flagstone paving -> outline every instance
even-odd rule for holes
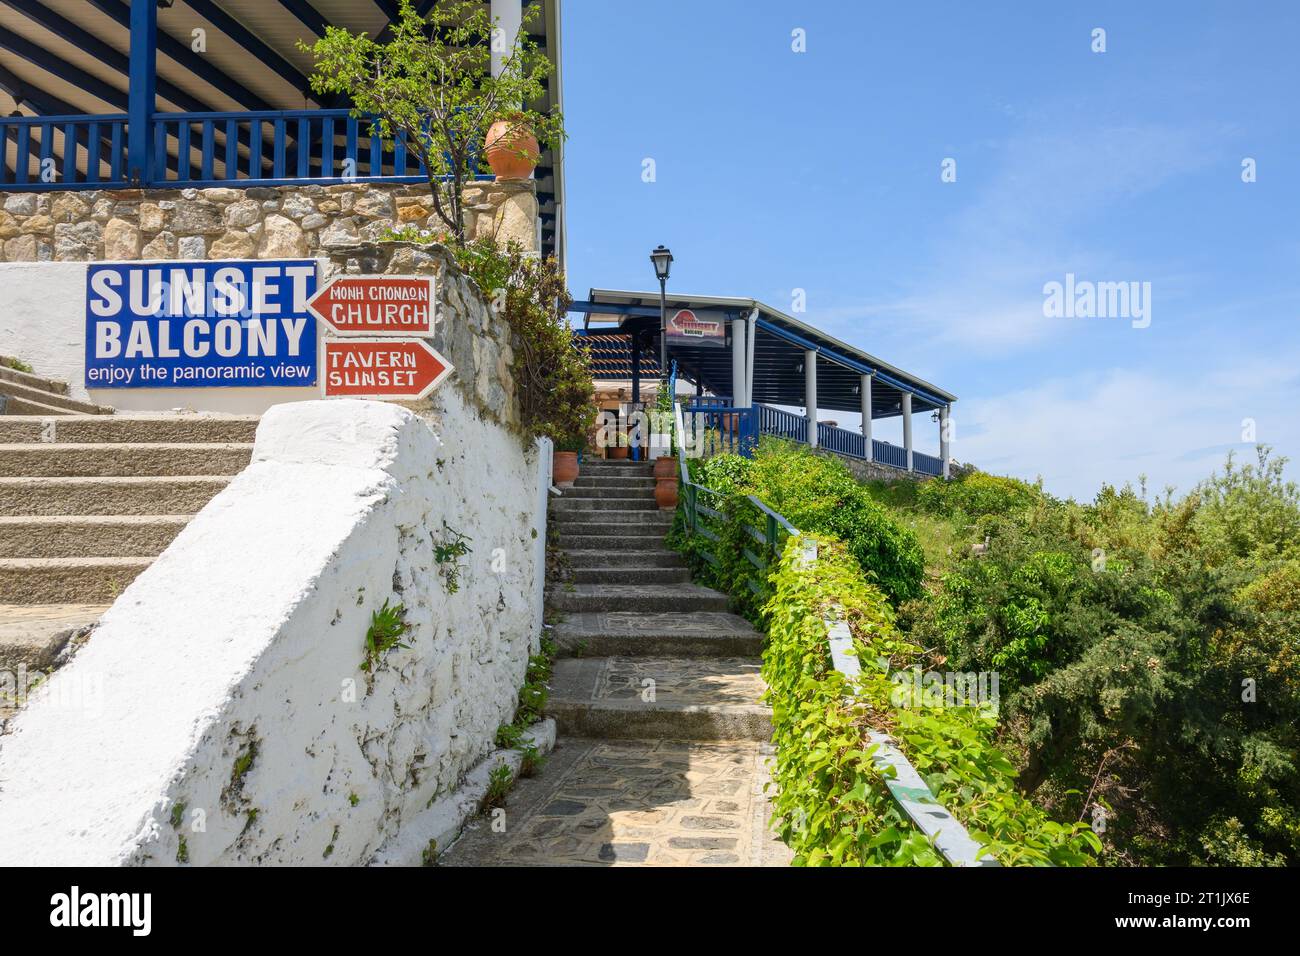
[[[518,780],[504,807],[479,817],[437,861],[443,866],[784,866],[792,854],[771,832],[767,761],[770,757],[770,712],[760,701],[764,688],[759,672],[762,635],[726,608],[726,596],[687,581],[684,560],[662,544],[669,521],[632,497],[654,500],[650,465],[584,462],[580,478],[551,515],[575,573],[569,581],[552,581],[547,603],[565,617],[552,631],[561,655],[555,666],[548,709],[560,733],[556,748],[535,777]],[[636,514],[636,534],[625,534]]]

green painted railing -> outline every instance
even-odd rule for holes
[[[979,856],[981,845],[971,837],[968,831],[938,800],[891,736],[873,731],[867,736],[873,746],[872,759],[892,797],[912,822],[923,832],[951,865],[967,867],[996,867],[1001,865],[990,856]],[[682,501],[688,534],[702,536],[714,547],[698,549],[700,556],[714,568],[722,564],[716,549],[723,537],[709,522],[725,523],[732,519],[708,500],[721,505],[725,495],[691,480],[683,441],[677,441]],[[764,519],[762,529],[743,522],[742,529],[755,545],[742,548],[743,557],[760,572],[765,572],[779,561],[788,538],[803,538],[798,528],[753,495],[745,497]],[[824,620],[831,666],[852,679],[860,674],[860,663],[850,629],[834,607],[829,618]],[[752,592],[766,597],[768,574],[762,573],[747,581]],[[806,564],[817,560],[817,543],[810,539],[803,543],[802,559]],[[682,406],[676,403],[674,424],[678,438],[684,434]]]

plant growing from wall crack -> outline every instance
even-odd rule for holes
[[[473,551],[467,543],[473,539],[451,527],[444,520],[442,523],[447,535],[445,540],[434,539],[434,558],[446,583],[449,594],[455,594],[459,589],[459,577],[461,570],[459,559]]]
[[[360,668],[367,673],[372,673],[381,661],[386,652],[394,648],[408,649],[409,645],[401,642],[401,638],[410,628],[405,619],[406,608],[401,604],[392,607],[386,599],[383,606],[372,613],[371,622],[365,638],[365,659]]]

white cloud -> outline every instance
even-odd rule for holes
[[[960,402],[954,409],[956,432],[953,454],[959,460],[970,461],[985,470],[1031,480],[1041,474],[1048,492],[1089,501],[1103,483],[1122,484],[1146,474],[1150,491],[1158,493],[1168,484],[1183,492],[1221,466],[1229,448],[1253,457],[1252,443],[1242,441],[1242,420],[1255,419],[1257,440],[1283,454],[1300,447],[1300,427],[1291,411],[1300,399],[1300,353],[1177,377],[1140,370],[1114,369],[1097,374],[1055,379],[1006,394]]]

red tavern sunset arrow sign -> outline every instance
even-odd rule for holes
[[[343,397],[388,400],[419,400],[429,395],[454,368],[444,357],[423,340],[371,339],[327,339],[323,343],[322,391],[325,397]]]
[[[309,311],[338,336],[405,336],[430,337],[434,334],[436,297],[433,278],[388,276],[356,277],[336,277],[327,282],[306,304]]]

